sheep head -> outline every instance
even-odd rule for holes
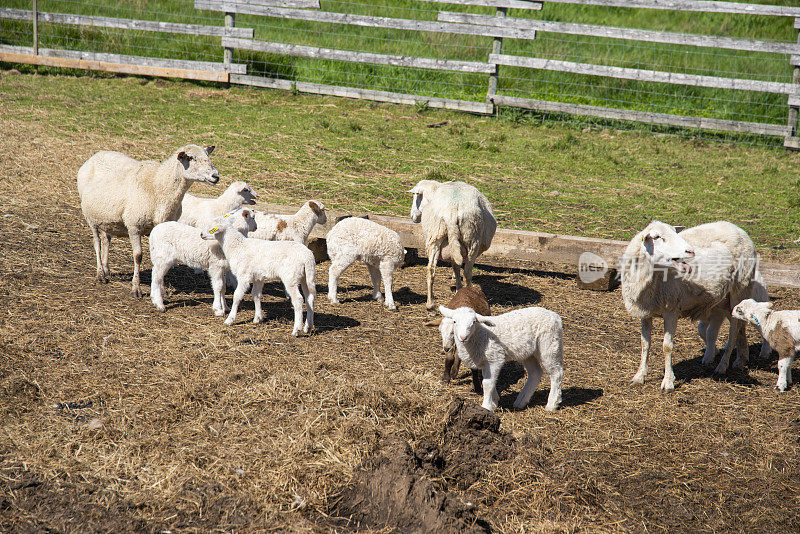
[[[421,222],[423,208],[427,204],[429,195],[439,187],[440,183],[432,180],[421,180],[412,188],[408,192],[413,194],[410,216],[412,222],[417,223]]]
[[[452,310],[440,305],[439,310],[443,317],[442,326],[447,322],[452,322],[453,326],[453,334],[452,338],[463,343],[467,341],[474,333],[478,323],[488,326],[495,326],[491,318],[476,313],[472,308],[462,307]]]
[[[685,239],[680,236],[674,227],[659,221],[653,221],[637,236],[641,242],[640,246],[642,251],[652,264],[659,267],[674,268],[680,273],[688,274],[692,271],[686,260],[691,260],[695,255],[693,248]]]
[[[257,202],[254,201],[259,197],[252,188],[242,181],[238,181],[231,184],[230,188],[234,189],[237,195],[243,199],[242,205],[253,205]]]
[[[324,204],[316,200],[312,200],[307,202],[307,204],[317,218],[317,223],[321,225],[327,223],[327,217]]]
[[[247,236],[249,232],[253,232],[257,230],[257,226],[253,210],[247,209],[239,208],[228,213],[223,216],[224,222],[220,222],[220,224],[226,224],[246,236]]]
[[[210,155],[214,148],[213,146],[205,148],[195,145],[187,145],[177,150],[175,155],[178,165],[178,170],[180,174],[184,179],[192,181],[204,182],[213,185],[219,182],[220,177],[218,171],[211,162]]]
[[[760,322],[771,314],[773,302],[758,302],[752,299],[745,299],[735,306],[731,313],[733,318],[750,322],[760,326]]]

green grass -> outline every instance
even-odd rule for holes
[[[214,157],[225,182],[241,179],[254,185],[264,201],[296,204],[313,197],[338,210],[407,215],[410,203],[406,190],[421,178],[465,180],[479,187],[493,203],[501,227],[626,240],[653,218],[685,226],[725,218],[746,228],[765,257],[791,262],[800,261],[797,240],[800,154],[773,148],[739,146],[640,132],[622,132],[596,128],[580,129],[514,118],[488,118],[448,112],[234,86],[227,89],[205,84],[126,77],[16,76],[0,76],[0,109],[9,136],[20,124],[36,128],[42,136],[70,143],[92,139],[81,159],[100,149],[121,149],[135,157],[159,159],[186,142],[218,145]],[[219,188],[204,187],[199,194],[218,195]]]
[[[619,80],[572,74],[501,67],[499,90],[503,94],[576,103],[725,119],[784,124],[787,112],[785,96]],[[786,56],[680,46],[627,42],[617,40],[540,32],[534,41],[506,39],[502,45],[505,53],[617,66],[790,82],[792,73]],[[489,78],[480,75],[289,57],[237,50],[234,61],[247,63],[249,73],[292,80],[479,101],[485,98]],[[393,30],[238,15],[237,26],[255,28],[255,39],[352,50],[478,61],[485,61],[491,48],[491,38]],[[510,10],[509,16],[701,34],[712,34],[763,40],[795,41],[796,35],[791,18],[694,13],[686,13],[545,3],[543,11]],[[41,47],[66,48],[184,59],[220,61],[223,54],[217,38],[41,24]],[[40,10],[48,11],[221,25],[223,17],[221,13],[194,10],[192,0],[110,2],[106,0],[88,3],[60,0],[39,2]],[[322,10],[434,21],[438,10],[491,14],[491,8],[426,3],[414,0],[364,0],[360,3],[322,0]],[[31,24],[0,19],[0,43],[31,45]],[[9,0],[10,7],[30,9],[28,0]],[[774,0],[761,3],[792,6],[796,0]]]

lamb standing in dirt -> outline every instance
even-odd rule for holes
[[[753,323],[759,330],[764,337],[778,353],[778,365],[779,375],[775,387],[781,392],[785,391],[792,382],[791,365],[800,346],[800,310],[772,311],[772,302],[758,302],[753,299],[745,299],[735,306],[732,312],[733,317]]]
[[[246,237],[234,229],[226,219],[218,218],[215,226],[201,233],[202,239],[218,241],[237,281],[230,313],[225,321],[225,325],[231,325],[235,319],[239,304],[251,283],[255,309],[254,324],[263,321],[261,302],[262,289],[265,282],[281,280],[291,300],[294,312],[293,336],[298,336],[301,329],[307,333],[313,328],[315,295],[315,260],[312,252],[302,244],[291,241],[267,241]],[[305,297],[307,313],[303,323],[303,297]]]
[[[204,228],[210,223],[211,219],[224,215],[244,205],[254,205],[258,196],[244,181],[235,181],[218,197],[210,199],[198,197],[186,193],[182,201],[182,211],[178,222],[199,228]]]
[[[361,261],[366,264],[373,284],[373,299],[380,302],[384,300],[379,288],[382,278],[384,288],[386,308],[396,310],[392,291],[393,273],[403,263],[405,252],[398,233],[367,219],[356,217],[349,217],[338,222],[326,236],[327,251],[332,263],[329,268],[328,297],[332,304],[338,304],[337,287],[339,277],[354,261]]]
[[[737,304],[748,295],[757,259],[754,246],[748,235],[740,228],[728,222],[720,221],[690,228],[678,234],[673,226],[658,221],[654,221],[632,239],[622,257],[621,266],[623,300],[628,313],[641,320],[641,363],[631,382],[642,384],[647,373],[652,321],[653,317],[663,317],[665,333],[663,347],[665,358],[665,374],[661,386],[662,390],[673,391],[675,378],[672,367],[673,340],[678,318],[706,319],[722,310],[730,320],[729,339],[742,341],[738,336],[740,321],[730,317],[727,306]],[[716,332],[706,331],[707,349],[702,362],[706,365],[712,364],[715,354]],[[714,373],[724,374],[727,370],[733,343],[730,343]],[[747,346],[737,347],[737,359],[733,367],[742,367],[747,361]]]
[[[162,294],[164,277],[171,267],[179,262],[191,268],[207,270],[214,295],[212,308],[216,316],[222,316],[227,310],[224,297],[226,288],[225,274],[231,268],[219,244],[215,241],[209,241],[202,239],[200,230],[192,226],[173,221],[158,224],[152,231],[149,240],[150,257],[153,264],[151,286],[151,300],[158,310],[165,311]],[[224,215],[233,229],[239,231],[245,236],[256,229],[255,219],[251,210],[241,208]]]
[[[420,180],[409,192],[413,194],[411,213],[411,220],[418,224],[421,220],[428,260],[427,281],[427,309],[434,309],[433,290],[433,281],[437,263],[444,250],[449,249],[457,290],[462,287],[460,270],[463,264],[465,282],[467,286],[471,285],[473,266],[478,256],[489,248],[497,227],[490,202],[476,188],[463,182],[450,182],[442,183],[431,180]]]
[[[310,200],[303,205],[295,215],[277,215],[256,211],[256,222],[259,228],[250,237],[272,241],[295,241],[305,245],[308,237],[316,224],[325,224],[327,220],[325,207],[320,201]]]
[[[550,377],[551,387],[546,407],[546,411],[554,411],[560,405],[563,374],[562,320],[558,314],[540,307],[531,307],[512,311],[498,316],[488,317],[478,314],[471,308],[464,307],[452,310],[440,305],[439,311],[446,318],[453,319],[454,333],[457,356],[472,368],[483,369],[483,408],[494,411],[500,400],[495,386],[501,369],[506,361],[513,360],[522,363],[527,373],[527,381],[514,402],[514,408],[521,409],[527,406],[541,378],[543,369],[547,371]]]
[[[181,199],[194,181],[216,184],[220,177],[209,156],[215,147],[202,148],[195,145],[188,145],[178,149],[163,162],[135,160],[121,153],[112,151],[101,151],[89,158],[78,171],[77,183],[83,214],[92,232],[97,264],[97,280],[107,283],[110,272],[108,259],[111,237],[128,236],[132,246],[134,265],[131,293],[132,297],[141,297],[140,280],[140,270],[142,258],[141,235],[147,235],[154,226],[162,222],[176,220],[181,216]]]
[[[455,351],[454,324],[452,319],[442,317],[426,322],[424,326],[438,326],[442,337],[442,344],[445,355],[445,361],[442,382],[448,383],[458,375],[461,359],[456,356]],[[484,316],[490,316],[490,307],[481,289],[476,286],[460,288],[445,307],[452,310],[462,307],[467,307],[472,309],[477,313]],[[480,369],[471,369],[472,373],[473,389],[478,394],[482,394],[482,374]]]

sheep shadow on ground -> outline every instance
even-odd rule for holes
[[[373,289],[371,285],[357,284],[356,285],[338,286],[337,297],[341,303],[350,302],[368,302],[373,301],[372,295]],[[397,305],[406,305],[421,304],[426,302],[426,296],[413,291],[407,286],[403,286],[402,288],[393,290],[393,297]],[[318,285],[318,294],[327,295],[328,289],[328,285]],[[346,297],[347,294],[355,291],[363,292],[359,296]],[[383,291],[383,285],[380,290]]]
[[[505,281],[511,276],[480,275],[473,277],[473,282],[480,287],[487,299],[490,305],[495,304],[500,304],[516,306],[528,306],[533,305],[541,301],[542,294],[535,290],[513,282]]]
[[[725,376],[719,377],[714,375],[714,370],[719,361],[723,350],[718,350],[716,358],[711,366],[705,367],[702,363],[703,352],[702,351],[694,358],[681,361],[673,365],[673,369],[676,379],[675,385],[676,389],[690,382],[695,379],[712,377],[716,380],[734,383],[745,386],[757,386],[761,383],[749,374],[747,368],[740,370],[734,370],[730,368],[736,359],[735,352],[731,357],[728,371]],[[754,349],[756,357],[760,349],[760,345],[750,345],[750,359],[751,365],[754,360]]]

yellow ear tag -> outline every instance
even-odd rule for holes
[[[226,214],[225,213],[224,218],[226,218],[230,217],[230,213]]]
[[[214,227],[209,230],[209,234],[213,234],[218,231],[219,228],[218,227]]]

